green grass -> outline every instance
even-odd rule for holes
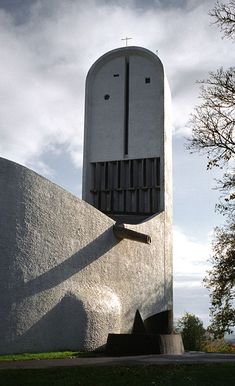
[[[81,386],[179,386],[223,386],[227,385],[231,386],[235,386],[235,365],[230,363],[222,364],[215,364],[175,365],[155,366],[151,365],[141,366],[97,366],[64,367],[47,369],[5,370],[0,370],[0,386]]]
[[[65,351],[63,352],[58,352],[38,353],[26,353],[18,354],[0,355],[0,361],[13,361],[30,360],[51,359],[75,358],[80,357],[89,357],[98,355],[93,352],[79,352],[69,351]]]

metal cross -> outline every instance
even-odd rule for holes
[[[127,37],[120,40],[125,40],[126,42],[126,47],[128,44],[128,40],[133,39],[129,37]]]

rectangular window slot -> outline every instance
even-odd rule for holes
[[[119,74],[115,73],[117,74],[113,74],[113,77],[119,77]]]
[[[150,77],[146,77],[145,79],[145,83],[148,84],[150,83]]]

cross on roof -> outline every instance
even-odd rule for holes
[[[125,40],[126,42],[126,47],[128,44],[128,40],[133,39],[129,37],[125,37],[127,38],[123,38],[120,40]]]

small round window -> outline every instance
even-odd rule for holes
[[[110,99],[110,95],[109,94],[105,94],[104,97],[105,100],[109,100]]]

